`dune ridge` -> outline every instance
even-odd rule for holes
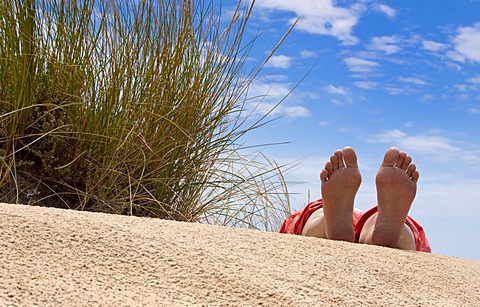
[[[354,306],[362,305],[413,306],[425,305],[462,306],[480,306],[480,262],[452,257],[396,250],[387,248],[250,230],[123,216],[0,203],[0,306],[182,306],[194,305],[217,306],[251,306],[255,305],[278,306]]]

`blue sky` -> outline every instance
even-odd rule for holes
[[[285,145],[266,148],[264,153],[282,163],[300,162],[288,175],[294,210],[305,206],[309,192],[311,200],[321,197],[319,189],[319,172],[332,152],[345,146],[353,146],[357,151],[363,179],[356,201],[356,207],[366,210],[376,203],[374,177],[386,149],[394,146],[410,154],[414,159],[420,172],[419,190],[410,214],[425,227],[434,253],[472,259],[480,260],[480,139],[480,0],[375,1],[283,0],[257,0],[246,37],[260,34],[250,55],[249,62],[256,65],[269,53],[296,18],[300,16],[300,21],[264,69],[261,77],[251,86],[250,95],[265,95],[257,110],[263,112],[268,109],[304,79],[293,92],[272,114],[281,118],[249,136],[248,143],[290,142]],[[224,1],[223,13],[228,14],[236,1]]]

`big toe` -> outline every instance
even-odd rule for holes
[[[343,150],[343,154],[345,163],[347,167],[358,167],[357,156],[353,148],[351,147],[345,147]]]
[[[382,166],[393,167],[396,163],[398,159],[398,157],[400,153],[398,149],[393,147],[386,151],[382,165]]]

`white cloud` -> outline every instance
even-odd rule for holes
[[[358,3],[347,8],[336,6],[332,0],[304,0],[300,1],[284,0],[264,0],[256,2],[256,7],[259,8],[292,12],[301,17],[296,27],[297,30],[302,30],[309,33],[333,36],[341,41],[346,45],[353,45],[358,43],[358,39],[352,34],[354,26],[358,23],[360,14],[365,10],[364,4]]]
[[[312,51],[306,50],[302,50],[300,53],[301,58],[305,58],[304,59],[308,58],[312,58],[317,56],[317,53]]]
[[[434,99],[435,97],[431,94],[425,94],[421,96],[421,100],[424,101],[430,101]]]
[[[285,113],[287,116],[292,117],[306,117],[310,116],[310,111],[306,108],[302,106],[284,106],[286,107],[281,107],[280,112]]]
[[[424,206],[420,211],[423,211],[425,216],[433,219],[437,216],[453,219],[459,216],[478,216],[478,199],[480,199],[480,180],[475,178],[471,179],[463,178],[461,171],[458,173],[449,173],[447,177],[439,175],[426,177],[421,175],[432,173],[434,171],[426,172],[422,171],[424,168],[422,167],[420,179],[421,185],[415,203]],[[455,199],[456,209],[452,211],[452,199]],[[443,236],[439,236],[439,242],[443,242]],[[428,206],[428,204],[436,204],[433,206]],[[468,237],[467,233],[464,235]]]
[[[371,43],[369,44],[368,49],[374,50],[383,51],[388,54],[398,53],[401,49],[398,45],[400,42],[399,38],[395,36],[383,36],[381,37],[374,37],[371,39]]]
[[[326,92],[335,96],[330,99],[330,102],[334,105],[338,105],[351,104],[354,102],[351,96],[345,88],[340,86],[335,86],[331,84],[328,84],[324,89]]]
[[[476,114],[480,114],[480,108],[471,108],[467,110],[470,112],[468,113]]]
[[[378,63],[373,61],[362,59],[363,58],[348,57],[343,60],[348,66],[351,71],[356,72],[371,72],[373,69],[379,65]]]
[[[343,101],[340,100],[335,98],[331,98],[333,99],[330,99],[330,102],[334,105],[342,105],[344,104]]]
[[[424,40],[423,42],[422,40],[422,45],[423,49],[431,51],[441,51],[446,49],[450,46],[449,45],[441,43],[433,42],[435,41]]]
[[[396,10],[389,6],[382,4],[375,4],[374,7],[374,9],[380,12],[384,13],[389,17],[395,17],[396,15]]]
[[[480,84],[480,75],[478,75],[476,76],[471,78],[467,80],[469,82],[475,84]]]
[[[289,94],[291,89],[289,88],[288,84],[279,82],[280,83],[273,83],[262,81],[256,81],[251,84],[249,88],[249,97],[260,97],[264,100],[273,100],[277,101]]]
[[[332,94],[341,95],[347,95],[347,93],[346,91],[343,87],[339,86],[337,87],[331,84],[329,84],[329,85],[325,87],[325,89],[328,93]]]
[[[271,67],[278,68],[286,69],[290,68],[291,64],[292,58],[284,55],[279,55],[275,56],[274,54],[269,60],[266,65],[267,67]]]
[[[406,134],[397,129],[393,129],[380,134],[375,135],[367,142],[374,143],[390,143],[397,139],[408,136]]]
[[[447,62],[444,63],[446,66],[453,70],[460,71],[462,70],[462,66],[456,63],[447,61]],[[447,51],[447,56],[450,56],[451,55],[451,51],[449,51],[448,53]]]
[[[464,93],[465,96],[462,98],[468,99],[468,93],[471,91],[480,91],[480,75],[478,75],[471,78],[466,79],[467,83],[463,84],[455,84],[452,86],[455,90],[459,92]]]
[[[264,115],[268,113],[276,115],[284,115],[290,117],[304,117],[310,115],[310,110],[300,105],[295,105],[294,100],[295,95],[290,91],[293,87],[291,84],[284,82],[271,83],[267,77],[266,79],[257,81],[252,83],[249,88],[246,110],[249,114],[258,115]],[[285,100],[272,111],[272,110],[284,97],[288,96]]]
[[[463,84],[457,84],[453,86],[455,89],[461,92],[466,92],[467,90],[467,86]]]
[[[269,75],[262,76],[261,79],[262,82],[268,82],[273,83],[282,81],[286,81],[289,79],[287,75],[277,74],[267,74]]]
[[[373,89],[377,87],[378,85],[378,83],[377,82],[369,81],[357,81],[359,82],[355,82],[354,85],[355,86],[359,88],[366,89]]]
[[[366,142],[373,143],[388,143],[409,153],[424,156],[435,160],[444,162],[451,161],[458,161],[458,157],[461,156],[463,161],[467,163],[480,163],[480,156],[473,151],[469,151],[459,146],[460,143],[444,136],[433,133],[428,134],[410,135],[397,129],[393,129],[373,136]]]
[[[469,61],[476,62],[480,62],[480,22],[471,27],[462,27],[457,30],[457,34],[452,40],[454,46],[454,50],[447,53],[449,57],[456,61],[462,62]]]
[[[404,88],[395,87],[391,86],[385,86],[384,88],[389,94],[393,95],[397,95],[404,94],[406,93],[406,89]]]
[[[400,147],[410,152],[419,152],[423,154],[433,155],[439,157],[452,154],[457,155],[462,152],[462,148],[452,145],[452,141],[445,137],[441,136],[418,135],[416,136],[409,136],[402,138],[396,140]]]
[[[421,79],[413,77],[400,77],[399,80],[405,83],[411,83],[419,85],[424,85],[427,83]]]

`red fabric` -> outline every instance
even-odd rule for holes
[[[301,235],[304,226],[309,217],[317,210],[323,207],[323,203],[321,199],[308,203],[303,209],[298,210],[290,215],[283,223],[279,233]],[[416,245],[416,250],[430,253],[431,249],[422,226],[412,218],[408,216],[405,223],[411,229],[415,239]],[[358,242],[360,233],[366,221],[379,210],[375,207],[363,213],[353,211],[353,221],[355,236],[355,242]]]

